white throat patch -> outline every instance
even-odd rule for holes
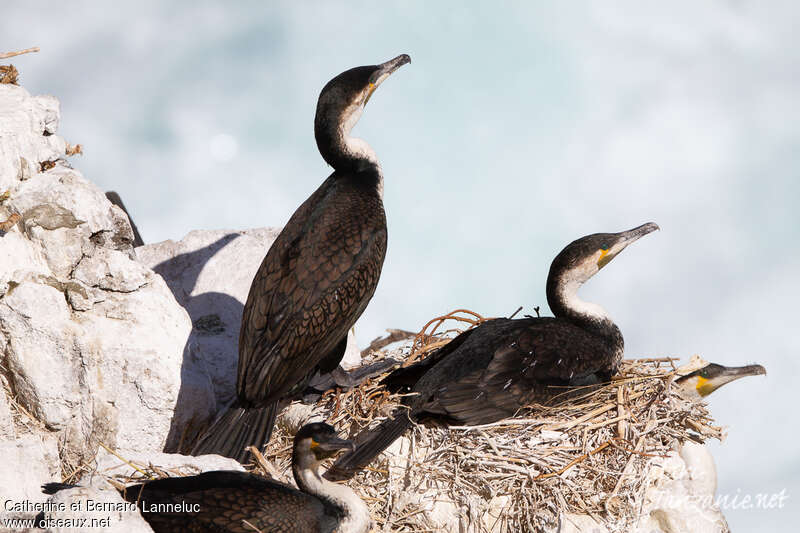
[[[582,315],[600,320],[610,320],[610,317],[605,309],[600,305],[582,300],[577,294],[578,290],[583,284],[576,281],[565,283],[561,290],[561,295],[563,303],[569,308]]]
[[[345,112],[347,116],[346,120],[342,122],[340,133],[344,146],[345,152],[353,158],[361,159],[365,159],[377,165],[378,165],[377,155],[368,143],[362,139],[351,137],[350,133],[360,118],[363,112],[363,104],[350,104]]]

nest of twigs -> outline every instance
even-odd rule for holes
[[[431,427],[417,425],[348,484],[364,499],[379,531],[436,531],[449,530],[498,532],[553,531],[565,514],[588,515],[611,531],[628,531],[642,510],[651,462],[673,450],[677,444],[687,440],[702,441],[723,436],[703,404],[681,397],[671,385],[675,375],[689,370],[675,368],[675,358],[626,359],[611,384],[556,392],[548,405],[531,405],[508,419],[477,427]],[[282,412],[263,455],[253,448],[255,460],[251,470],[293,485],[291,470],[292,440],[297,429],[307,421],[323,419],[350,437],[379,423],[401,405],[402,394],[390,394],[379,382],[388,372],[346,390],[327,390],[313,406],[295,402]],[[376,340],[371,346],[385,348],[388,341],[414,337],[399,348],[374,351],[364,360],[367,364],[391,357],[406,366],[446,343],[461,330],[473,327],[484,320],[479,314],[461,310],[432,320],[416,335],[393,330],[388,338]],[[134,462],[109,451],[136,471],[130,474],[105,476],[117,489],[136,481],[197,473],[194,468],[171,470]],[[457,516],[457,524],[440,522],[443,515]],[[454,320],[461,328],[445,329]],[[691,365],[696,368],[703,364],[700,359]]]
[[[707,437],[722,438],[721,429],[716,427],[704,405],[679,396],[670,385],[676,370],[674,357],[625,360],[617,377],[609,384],[559,393],[546,405],[532,405],[511,418],[477,427],[416,427],[349,483],[368,504],[378,528],[387,531],[436,531],[443,527],[432,518],[438,512],[457,513],[462,531],[551,531],[565,513],[588,515],[613,530],[623,530],[637,518],[643,502],[649,463],[688,439],[702,442]],[[376,425],[401,404],[401,395],[388,393],[379,383],[384,375],[367,380],[354,389],[327,391],[313,407],[293,405],[289,411],[301,411],[303,420],[278,424],[258,466],[269,475],[289,481],[293,430],[311,417],[323,419],[351,437],[366,427]],[[458,330],[439,332],[452,319],[470,328],[484,320],[477,314],[462,311],[434,319],[405,347],[371,354],[371,362],[389,356],[409,363],[447,342]]]

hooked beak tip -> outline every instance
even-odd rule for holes
[[[407,54],[402,54],[386,62],[381,65],[380,70],[389,75],[402,66],[411,62],[411,57]]]
[[[623,241],[627,244],[637,240],[642,237],[656,231],[661,229],[655,222],[650,222],[622,233],[623,237]]]
[[[660,230],[660,228],[657,223],[652,222],[650,222],[640,226],[643,235],[645,234],[652,233],[652,232]]]
[[[740,368],[738,372],[740,375],[744,376],[766,375],[767,373],[765,368],[761,365],[754,364],[756,365],[750,365]]]

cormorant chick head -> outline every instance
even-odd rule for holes
[[[750,365],[739,367],[727,367],[714,363],[710,363],[704,367],[681,377],[677,378],[675,382],[683,396],[698,399],[707,396],[725,384],[743,377],[754,375],[766,375],[766,371],[764,367],[760,365]]]
[[[325,160],[333,167],[337,169],[356,160],[366,160],[377,164],[377,159],[369,146],[362,140],[350,138],[350,132],[360,117],[364,107],[378,86],[397,69],[411,61],[408,55],[402,54],[384,63],[377,65],[355,67],[340,74],[328,82],[322,90],[318,99],[315,121],[315,135],[320,152]]]
[[[325,459],[332,457],[344,450],[354,450],[354,442],[338,438],[335,428],[325,423],[311,423],[300,428],[294,439],[293,456],[293,461],[301,463],[303,467],[315,467]]]
[[[647,234],[660,229],[657,224],[650,222],[627,231],[616,233],[599,233],[586,236],[572,242],[561,251],[552,262],[550,272],[550,278],[559,278],[561,284],[567,286],[574,286],[574,290],[588,280],[630,244]]]

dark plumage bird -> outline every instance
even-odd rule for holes
[[[400,409],[375,429],[362,432],[356,439],[357,449],[341,457],[325,475],[330,479],[347,479],[369,463],[416,420],[432,417],[456,425],[475,425],[493,422],[513,415],[522,407],[536,400],[542,400],[553,396],[552,386],[574,385],[599,380],[607,380],[616,372],[623,355],[623,338],[619,329],[600,306],[580,299],[577,294],[579,288],[627,246],[641,237],[658,229],[657,224],[649,223],[625,232],[593,234],[576,240],[563,249],[552,262],[546,288],[548,303],[555,317],[491,320],[463,333],[419,363],[400,370],[387,378],[391,385],[406,383],[416,395],[410,396],[406,407]]]
[[[702,399],[729,382],[748,376],[761,375],[767,375],[764,367],[760,365],[750,365],[739,367],[727,367],[714,363],[710,363],[705,366],[688,374],[675,379],[675,384],[681,395],[687,398]]]
[[[280,400],[300,394],[316,371],[326,373],[336,369],[344,354],[348,331],[365,309],[375,290],[384,260],[387,239],[386,220],[382,201],[383,177],[376,155],[365,141],[350,136],[350,132],[377,86],[399,67],[411,61],[408,55],[401,55],[383,64],[353,68],[333,78],[320,92],[315,119],[315,135],[319,152],[335,170],[324,182],[294,213],[267,253],[254,278],[244,310],[240,335],[236,401],[200,438],[192,451],[193,455],[214,453],[245,461],[247,445],[259,447],[269,440]]]
[[[255,531],[275,533],[327,533],[338,532],[361,533],[369,530],[371,523],[369,512],[365,504],[349,487],[327,481],[319,475],[320,462],[344,449],[352,449],[352,442],[337,438],[334,428],[322,422],[304,426],[295,436],[292,460],[293,475],[299,490],[253,474],[235,471],[215,471],[187,477],[166,478],[128,487],[121,492],[127,501],[137,503],[144,518],[156,533],[171,533],[179,531],[190,533],[251,533]],[[49,494],[71,486],[58,483],[43,485],[43,491]]]

